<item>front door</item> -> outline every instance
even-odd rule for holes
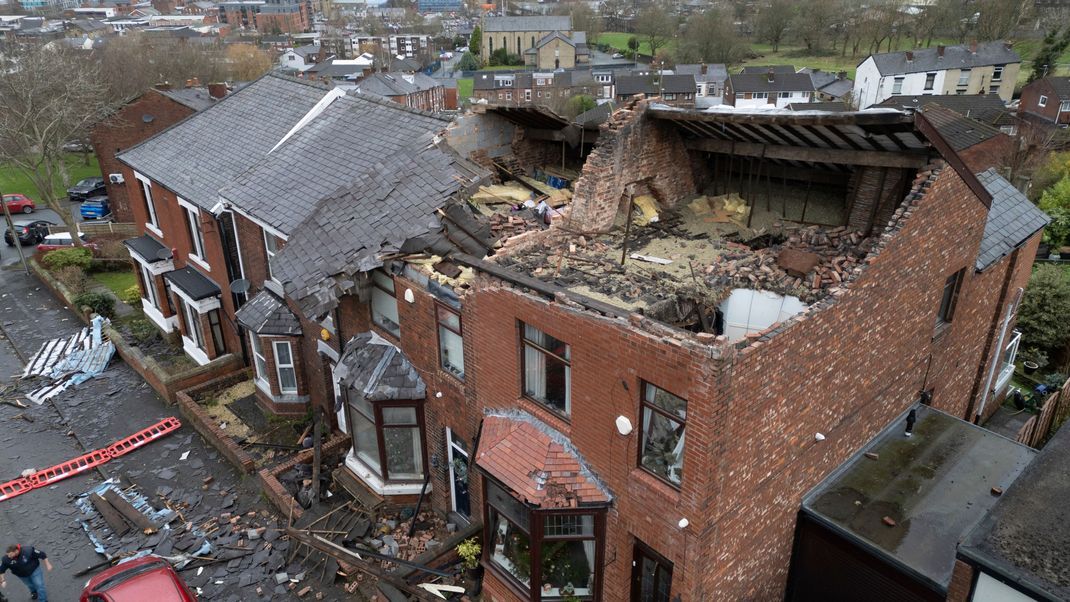
[[[463,442],[452,430],[447,427],[448,452],[449,470],[451,486],[451,506],[456,513],[466,518],[470,518],[470,498],[468,486],[468,480],[469,458]]]
[[[669,602],[670,598],[672,573],[672,563],[650,549],[642,543],[637,541],[635,546],[632,576],[632,602]]]

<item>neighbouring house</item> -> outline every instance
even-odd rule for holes
[[[484,598],[503,601],[576,597],[595,600],[658,599],[783,599],[799,511],[805,497],[921,399],[942,414],[976,423],[994,412],[1020,297],[1047,218],[996,172],[970,167],[925,111],[803,112],[667,107],[662,99],[633,99],[609,115],[593,115],[598,140],[589,153],[581,138],[595,131],[533,106],[486,106],[448,121],[389,102],[270,74],[122,155],[128,179],[177,212],[195,204],[205,224],[218,254],[209,273],[189,253],[196,230],[151,222],[130,247],[144,260],[174,246],[173,266],[156,267],[177,301],[217,299],[225,314],[223,339],[246,341],[261,403],[279,413],[319,412],[353,441],[335,480],[370,503],[411,504],[419,497],[458,524],[483,523]],[[475,191],[499,177],[521,182],[536,208],[512,210],[513,202]],[[532,175],[573,174],[571,201],[542,186]],[[249,291],[231,304],[230,278],[244,281]],[[251,113],[262,117],[255,132],[240,127]],[[239,270],[218,273],[228,255]]]
[[[1018,108],[1018,115],[1034,123],[1064,127],[1070,126],[1070,77],[1046,77],[1034,81],[1024,86],[1021,92]]]
[[[498,17],[487,16],[482,19],[481,56],[485,62],[495,50],[505,49],[508,54],[523,58],[526,64],[542,70],[572,67],[589,61],[589,51],[586,45],[585,32],[573,32],[570,16],[550,16]]]
[[[724,94],[725,84],[728,78],[727,67],[723,64],[678,64],[674,67],[673,72],[680,75],[693,75],[696,86],[696,97],[712,97],[721,98]]]
[[[620,104],[640,94],[649,97],[657,97],[659,101],[670,105],[693,108],[695,104],[696,85],[694,76],[690,74],[667,74],[656,75],[626,75],[618,76],[615,80],[615,100]]]
[[[988,94],[1000,97],[1005,103],[1011,101],[1022,60],[1009,43],[1000,42],[974,43],[965,45],[951,46],[939,45],[935,47],[871,55],[859,63],[856,71],[853,96],[856,106],[863,109],[896,95],[954,94]]]
[[[742,108],[764,108],[768,107],[783,108],[790,104],[813,101],[816,93],[814,82],[809,73],[797,73],[786,69],[773,66],[761,71],[757,68],[746,68],[743,73],[730,75],[725,85],[724,104]]]
[[[91,130],[89,138],[98,160],[105,183],[114,221],[127,223],[134,222],[134,213],[123,176],[122,164],[116,159],[116,155],[168,128],[195,113],[211,106],[229,93],[228,85],[221,83],[213,83],[206,87],[198,87],[173,89],[169,84],[163,84],[128,102]]]
[[[327,53],[323,47],[319,45],[308,45],[289,48],[280,53],[278,60],[279,67],[286,71],[299,72],[303,72],[307,71],[315,65],[321,62],[335,59],[334,53]]]
[[[530,102],[534,94],[532,87],[534,75],[530,72],[479,72],[473,79],[473,90],[472,97],[493,104],[500,104],[516,106],[525,102]],[[540,99],[544,91],[540,90]],[[551,78],[545,80],[553,82]]]
[[[802,68],[800,72],[810,74],[814,84],[816,101],[849,102],[854,86],[854,80],[848,79],[846,70],[834,73],[810,68]]]
[[[890,97],[877,105],[907,110],[916,110],[931,104],[937,104],[971,119],[995,128],[1006,134],[1013,136],[1017,133],[1021,119],[1010,110],[999,96],[985,94],[969,95],[940,94],[942,95],[906,95]]]
[[[427,111],[440,111],[445,109],[445,89],[441,81],[421,73],[389,73],[377,72],[362,78],[356,82],[354,90],[361,93],[377,95],[411,108]]]
[[[328,82],[332,81],[339,82],[351,82],[373,71],[376,62],[374,57],[368,53],[352,59],[345,59],[329,58],[313,64],[302,72],[302,77]]]
[[[264,34],[280,33],[296,33],[308,31],[310,24],[310,16],[305,2],[298,0],[227,0],[217,4],[219,22],[230,26],[235,29],[254,30]]]

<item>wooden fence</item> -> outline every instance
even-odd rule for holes
[[[140,234],[137,224],[131,223],[99,222],[80,222],[79,229],[90,238],[94,236],[117,235],[127,237],[136,237]],[[63,233],[69,231],[67,227],[63,225],[49,226],[49,233]]]
[[[1053,424],[1057,422],[1062,423],[1070,412],[1070,380],[1067,380],[1059,390],[1048,396],[1041,408],[1040,413],[1031,417],[1020,429],[1017,435],[1016,441],[1034,448],[1040,448],[1046,440]]]

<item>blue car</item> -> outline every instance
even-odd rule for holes
[[[107,196],[97,196],[88,199],[82,202],[80,208],[81,217],[85,220],[98,220],[110,218],[111,214],[109,201]]]

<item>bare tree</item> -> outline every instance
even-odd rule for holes
[[[109,113],[112,107],[107,98],[107,89],[99,66],[65,50],[49,50],[36,46],[20,51],[14,58],[17,67],[12,71],[0,73],[0,160],[18,168],[30,179],[44,204],[57,213],[70,230],[75,246],[82,246],[77,234],[78,228],[69,210],[56,193],[57,185],[63,188],[71,184],[62,146],[67,141],[81,134]]]
[[[671,7],[661,3],[654,3],[641,10],[636,20],[636,32],[647,41],[652,56],[657,54],[658,49],[665,47],[676,31],[677,23],[672,14]]]
[[[603,31],[603,18],[597,13],[586,3],[580,2],[570,7],[569,13],[572,19],[573,30],[586,32],[589,44],[596,44],[599,36]]]
[[[836,0],[813,0],[797,12],[793,27],[809,51],[822,51],[827,40],[832,37],[832,26],[836,23],[838,8]]]
[[[250,44],[232,44],[227,47],[226,52],[229,79],[233,79],[241,81],[248,81],[258,78],[271,69],[272,65],[272,57],[267,51]]]
[[[795,17],[795,7],[790,0],[771,0],[760,8],[760,12],[757,16],[757,30],[759,38],[772,44],[774,53],[778,51],[781,42],[787,33]],[[808,11],[808,6],[803,9]]]
[[[676,57],[678,63],[712,62],[730,64],[738,63],[744,58],[749,49],[749,45],[739,37],[731,20],[726,13],[713,9],[704,13],[691,16],[683,28],[681,38],[677,48]]]
[[[110,101],[122,102],[138,96],[155,84],[169,82],[180,88],[186,80],[195,78],[204,83],[226,79],[225,62],[222,52],[212,46],[204,47],[195,45],[179,44],[149,38],[136,33],[111,38],[105,48],[93,54],[107,88],[107,96]]]
[[[1019,0],[978,0],[976,7],[978,14],[976,32],[979,39],[984,40],[998,40],[1006,37],[1016,30],[1022,21],[1030,15],[1033,1]]]

